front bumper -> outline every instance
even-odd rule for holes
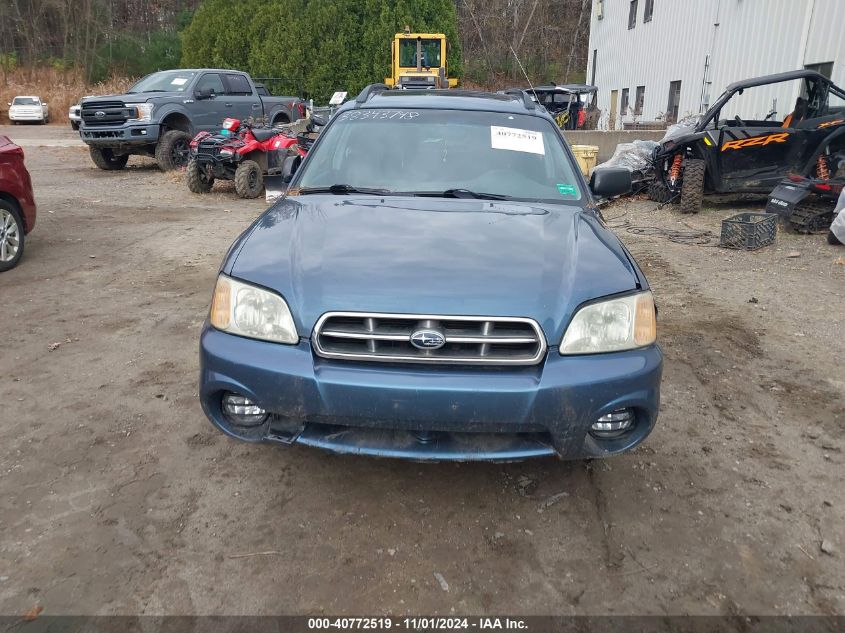
[[[88,145],[113,148],[118,147],[144,146],[157,143],[161,127],[157,124],[127,124],[120,126],[86,126],[83,122],[80,132],[81,139]]]
[[[9,117],[10,121],[41,121],[45,120],[45,116],[42,112],[32,113],[9,112]]]
[[[229,155],[223,156],[218,152],[212,155],[207,153],[199,154],[193,151],[190,155],[190,159],[196,160],[203,172],[216,179],[227,180],[233,180],[235,172],[241,160],[241,156],[235,153]]]
[[[206,415],[225,434],[249,441],[275,441],[316,446],[333,452],[427,460],[474,460],[507,461],[554,455],[569,459],[610,456],[628,450],[645,439],[654,426],[658,412],[662,354],[657,346],[618,353],[564,358],[553,348],[541,364],[530,367],[506,368],[437,367],[401,364],[331,361],[314,356],[308,340],[291,347],[228,335],[206,325],[200,339],[200,399]],[[247,430],[232,425],[222,413],[221,397],[228,390],[248,397],[273,414],[261,429]],[[590,425],[603,415],[627,406],[636,410],[636,425],[625,434],[614,439],[597,439],[589,433]]]

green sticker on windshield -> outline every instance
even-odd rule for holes
[[[576,187],[572,185],[564,184],[557,184],[557,188],[560,194],[564,196],[578,197],[578,192]]]

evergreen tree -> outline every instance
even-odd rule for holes
[[[319,103],[324,103],[335,90],[345,90],[354,95],[367,84],[382,81],[390,74],[390,41],[407,25],[415,32],[443,32],[449,43],[448,61],[450,77],[460,76],[462,69],[455,0],[270,0],[205,0],[182,35],[182,67],[216,66],[246,70],[255,76],[285,77]]]

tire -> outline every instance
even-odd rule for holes
[[[705,161],[698,159],[686,159],[683,174],[683,179],[681,187],[680,207],[681,213],[688,214],[694,214],[699,212],[702,205],[704,187],[705,165]]]
[[[189,154],[189,145],[192,138],[190,134],[177,130],[169,130],[161,136],[155,149],[155,159],[159,167],[163,171],[169,171],[179,169],[187,165]]]
[[[201,194],[210,192],[214,183],[214,178],[209,178],[202,170],[197,160],[191,158],[187,164],[186,173],[186,180],[189,190],[193,193]]]
[[[0,272],[4,272],[16,266],[23,254],[25,240],[23,220],[16,206],[4,200],[0,200]]]
[[[89,146],[89,153],[92,160],[99,169],[108,171],[117,170],[122,170],[127,164],[129,155],[115,155],[112,149],[108,148],[100,148]]]
[[[250,199],[257,198],[263,190],[263,175],[261,169],[257,163],[251,160],[245,160],[237,168],[234,181],[237,194],[242,198]]]
[[[71,122],[71,127],[73,131],[79,131],[80,124],[77,122]]]
[[[827,239],[827,243],[831,245],[842,245],[842,244],[834,234],[832,230],[828,232]]]
[[[667,203],[672,197],[672,193],[666,185],[658,180],[655,180],[650,183],[648,187],[648,198],[653,201],[663,204]]]

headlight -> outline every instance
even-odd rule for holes
[[[126,105],[129,109],[133,108],[137,111],[134,117],[130,116],[128,120],[150,122],[152,118],[152,112],[155,104],[147,103],[140,103],[136,104],[128,103]]]
[[[217,329],[245,337],[287,344],[296,344],[299,339],[289,308],[280,295],[236,280],[224,275],[219,275],[215,288],[210,314],[210,322]]]
[[[628,350],[653,344],[656,339],[656,314],[651,292],[641,293],[595,303],[582,307],[574,316],[565,333],[560,346],[560,353],[565,355],[598,353]]]

